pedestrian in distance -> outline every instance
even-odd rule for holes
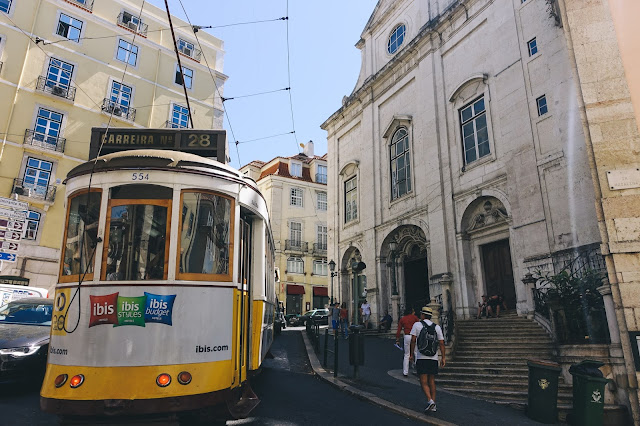
[[[487,318],[487,299],[486,295],[482,295],[482,302],[478,302],[478,308],[477,319],[481,319],[483,315]]]
[[[348,311],[345,303],[343,303],[341,308],[340,311],[340,324],[342,328],[345,340],[346,339],[348,338]]]
[[[403,339],[404,356],[403,361],[403,374],[406,378],[409,374],[410,358],[410,347],[412,338],[411,331],[414,324],[419,321],[418,317],[415,315],[415,311],[412,307],[407,307],[404,312],[404,315],[399,319],[396,335],[396,345],[399,346],[401,337],[401,331],[404,334]]]
[[[371,308],[369,302],[365,299],[360,308],[360,313],[361,313],[364,326],[365,331],[366,330],[368,329],[371,312]]]
[[[388,312],[389,311],[385,311],[385,315],[381,318],[378,328],[378,332],[380,333],[384,331],[384,332],[388,332],[390,330],[392,323],[393,320],[391,316]]]
[[[421,308],[421,320],[414,324],[411,331],[410,360],[416,359],[416,367],[422,389],[427,399],[427,405],[424,410],[425,414],[436,411],[436,388],[435,377],[438,373],[438,348],[441,356],[440,361],[440,366],[444,367],[446,365],[444,340],[441,327],[431,321],[433,314],[432,310],[428,307]]]
[[[498,318],[500,315],[501,306],[503,303],[500,296],[496,294],[488,298],[487,317],[491,317]]]
[[[338,302],[337,302],[332,305],[331,312],[331,322],[332,328],[334,331],[334,338],[337,338],[338,336],[340,324],[340,306]]]

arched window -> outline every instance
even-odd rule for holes
[[[400,197],[412,191],[411,182],[411,169],[410,162],[409,139],[408,133],[406,128],[402,127],[394,133],[390,147],[391,171],[391,188],[392,200]]]
[[[289,257],[287,260],[287,273],[296,273],[300,274],[304,273],[304,262],[301,258],[297,257]]]
[[[388,53],[392,54],[396,53],[400,46],[403,44],[405,33],[406,28],[404,24],[400,24],[396,26],[390,35],[388,41],[388,48],[387,46]]]

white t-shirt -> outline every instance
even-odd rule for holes
[[[364,315],[370,315],[371,313],[370,309],[370,305],[367,303],[363,303],[361,306],[363,316]]]
[[[425,359],[438,360],[438,353],[430,357],[423,354],[417,349],[417,344],[416,342],[415,356],[416,360]],[[413,325],[410,335],[418,337],[423,326],[420,320]],[[441,327],[437,324],[435,328],[438,341],[444,340]],[[434,324],[433,322],[425,318],[424,322],[428,325]]]

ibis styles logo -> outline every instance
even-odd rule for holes
[[[172,325],[172,311],[176,295],[158,295],[145,292],[144,296],[130,297],[121,296],[117,293],[101,296],[96,296],[90,295],[91,312],[90,317],[89,327],[106,324],[112,324],[116,327],[120,326],[131,325],[145,327],[147,323],[156,323]]]

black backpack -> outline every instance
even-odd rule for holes
[[[420,353],[426,356],[433,356],[437,354],[439,343],[437,336],[436,329],[436,324],[427,325],[424,321],[420,321],[423,326],[417,338],[417,343],[418,349]]]

